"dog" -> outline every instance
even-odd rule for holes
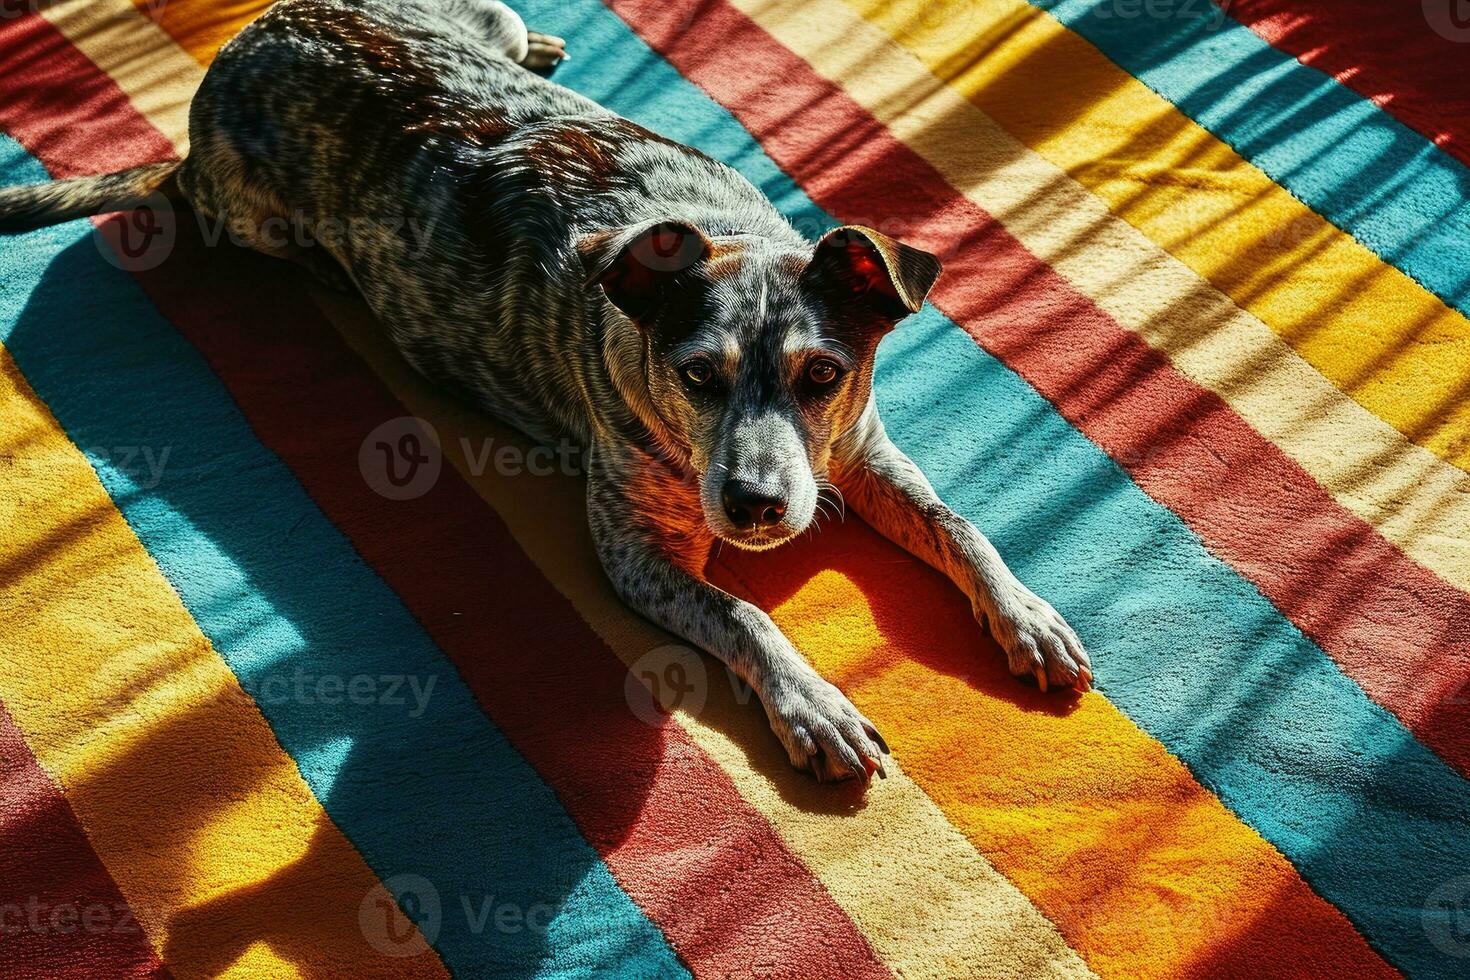
[[[802,237],[752,184],[730,167],[624,119],[541,75],[567,55],[562,39],[529,32],[514,11],[494,0],[281,0],[221,49],[192,104],[186,160],[0,192],[0,226],[12,229],[135,207],[162,193],[229,227],[247,246],[303,265],[324,283],[361,292],[403,357],[424,375],[540,441],[573,440],[585,453],[588,517],[598,557],[619,596],[642,615],[718,657],[757,694],[792,764],[823,781],[884,776],[885,739],[842,693],[814,670],[764,611],[707,583],[702,571],[715,541],[754,551],[777,547],[809,529],[822,499],[849,506],[881,533],[950,577],[1007,655],[1010,672],[1047,688],[1089,689],[1093,676],[1085,647],[1059,613],[1020,582],[980,531],[941,501],[919,469],[886,435],[872,392],[874,353],[882,337],[923,304],[941,271],[936,257],[863,226],[839,226],[814,243]]]

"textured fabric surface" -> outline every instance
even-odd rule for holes
[[[525,439],[434,391],[387,347],[358,299],[320,292],[294,269],[205,239],[188,215],[175,217],[165,248],[139,251],[132,217],[76,222],[0,242],[0,974],[7,976],[923,977],[1462,976],[1470,966],[1470,472],[1470,174],[1464,148],[1470,30],[1452,3],[1156,0],[517,0],[529,25],[570,40],[557,80],[740,169],[804,230],[865,222],[942,255],[947,269],[929,304],[879,348],[877,395],[889,432],[1030,583],[1063,610],[1094,654],[1097,690],[1056,698],[1017,684],[950,584],[851,517],[774,554],[716,554],[710,577],[767,609],[810,660],[886,733],[891,777],[869,788],[820,786],[791,770],[748,689],[617,602],[592,557],[577,473],[531,466]],[[8,6],[0,20],[0,183],[104,172],[186,153],[186,104],[217,49],[266,5],[260,0],[63,0]],[[373,470],[372,434],[409,416],[442,447],[438,476],[400,500]]]

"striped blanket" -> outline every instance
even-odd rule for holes
[[[1066,614],[1093,652],[1097,691],[1060,700],[1016,684],[952,587],[852,518],[771,556],[718,554],[709,574],[762,607],[889,738],[895,761],[872,789],[822,786],[790,770],[749,691],[618,604],[595,566],[575,471],[429,388],[384,346],[360,301],[315,290],[294,268],[221,245],[187,215],[78,221],[0,243],[0,976],[624,977],[1465,976],[1470,966],[1470,20],[1455,0],[516,0],[531,27],[571,39],[558,81],[741,169],[804,231],[864,222],[943,256],[947,267],[930,305],[883,341],[876,390],[889,430],[952,504],[988,532],[1022,577]],[[6,0],[0,12],[0,182],[117,170],[185,153],[187,104],[212,56],[264,0]],[[406,426],[424,437],[426,474],[391,473],[375,449]]]

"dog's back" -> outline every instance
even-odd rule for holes
[[[605,403],[599,345],[574,241],[590,231],[678,214],[716,234],[753,233],[804,244],[757,190],[734,170],[639,126],[513,63],[488,35],[475,35],[477,2],[286,0],[271,9],[223,50],[196,98],[191,117],[191,157],[178,179],[188,198],[206,212],[230,212],[233,202],[210,199],[224,190],[217,175],[244,163],[252,193],[262,184],[275,190],[282,204],[347,270],[408,359],[426,375],[469,394],[493,412],[541,438],[585,434],[590,401]]]

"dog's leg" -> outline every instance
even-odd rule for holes
[[[221,141],[200,141],[180,170],[176,179],[181,193],[200,219],[205,231],[214,237],[226,232],[233,243],[300,266],[322,284],[336,291],[351,292],[354,284],[342,265],[312,237],[299,216],[294,216],[277,194],[265,187],[246,182],[241,175],[247,171],[237,152]]]
[[[565,41],[559,37],[528,31],[520,16],[501,0],[443,0],[443,10],[483,36],[492,46],[497,48],[512,60],[532,70],[545,70],[568,58]]]
[[[812,772],[821,782],[854,777],[866,781],[874,770],[884,775],[882,756],[888,748],[876,729],[837,688],[818,675],[763,610],[704,581],[701,571],[710,539],[702,537],[703,550],[690,548],[691,539],[672,536],[649,514],[650,502],[608,471],[594,451],[589,460],[589,521],[599,557],[616,591],[630,606],[663,627],[717,656],[759,696],[770,724],[796,768]]]
[[[343,266],[322,246],[313,240],[309,231],[283,214],[234,212],[225,219],[225,224],[234,243],[266,255],[289,262],[303,269],[319,283],[334,291],[348,293],[354,291],[354,284]]]
[[[970,598],[976,617],[988,622],[992,634],[1006,653],[1012,674],[1034,677],[1042,691],[1054,686],[1089,690],[1092,677],[1089,658],[1073,629],[1049,603],[1034,594],[1009,570],[997,550],[970,522],[943,503],[919,468],[890,441],[871,403],[861,422],[842,447],[841,459],[834,455],[833,476],[851,507],[878,531],[945,574]]]

